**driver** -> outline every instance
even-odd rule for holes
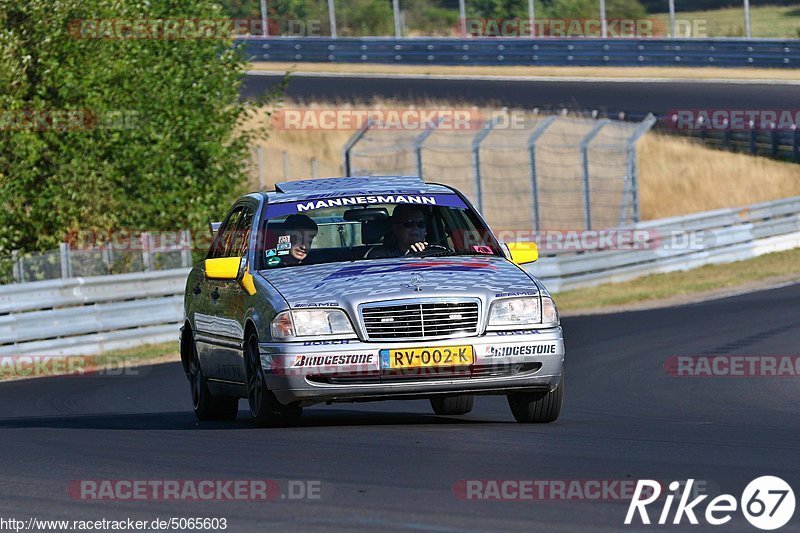
[[[314,239],[318,232],[318,226],[310,217],[300,214],[292,214],[286,218],[283,224],[283,229],[290,237],[291,247],[288,255],[283,260],[283,265],[295,265],[302,264],[307,257],[312,245]]]
[[[414,252],[421,252],[427,248],[429,243],[425,241],[426,235],[426,220],[424,212],[420,206],[409,204],[398,204],[394,209],[390,218],[391,226],[391,232],[386,236],[382,245],[371,248],[365,257],[370,258],[383,258],[398,257]]]

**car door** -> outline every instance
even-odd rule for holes
[[[220,320],[220,282],[216,280],[209,280],[205,274],[205,267],[202,271],[202,279],[198,282],[199,288],[194,288],[197,294],[194,320],[198,350],[206,378],[219,378],[226,355],[224,347],[229,337],[226,333],[231,326]],[[226,257],[235,237],[235,232],[244,210],[244,206],[235,205],[220,226],[218,233],[206,259],[213,259]]]
[[[244,340],[244,323],[246,310],[244,299],[245,292],[240,282],[233,280],[207,280],[210,293],[212,313],[214,317],[216,341],[214,352],[214,368],[209,370],[209,377],[223,381],[244,382],[244,364],[242,354],[242,348]],[[231,223],[223,240],[224,247],[217,257],[236,257],[241,258],[246,256],[255,212],[255,207],[247,202],[239,206],[237,217],[231,219]]]

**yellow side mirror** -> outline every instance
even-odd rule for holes
[[[532,242],[509,242],[511,243],[506,243],[513,262],[518,265],[535,262],[539,258],[538,248],[536,244]]]
[[[235,280],[239,278],[240,274],[240,270],[244,262],[242,257],[228,257],[224,258],[206,259],[204,263],[205,274],[208,279],[229,280]]]

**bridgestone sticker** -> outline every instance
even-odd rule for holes
[[[374,354],[349,354],[347,355],[308,356],[303,355],[295,357],[294,363],[292,365],[293,368],[300,367],[309,367],[330,366],[343,365],[366,364],[371,364],[373,361]]]

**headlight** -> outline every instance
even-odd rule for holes
[[[554,326],[558,324],[559,320],[556,306],[551,298],[544,296],[540,298],[535,297],[510,298],[498,300],[492,303],[489,315],[488,327],[496,329],[514,329],[531,326]]]
[[[353,328],[347,315],[342,310],[315,309],[298,310],[284,311],[276,315],[271,324],[272,338],[283,339],[294,337],[299,337],[329,335],[355,335]]]

